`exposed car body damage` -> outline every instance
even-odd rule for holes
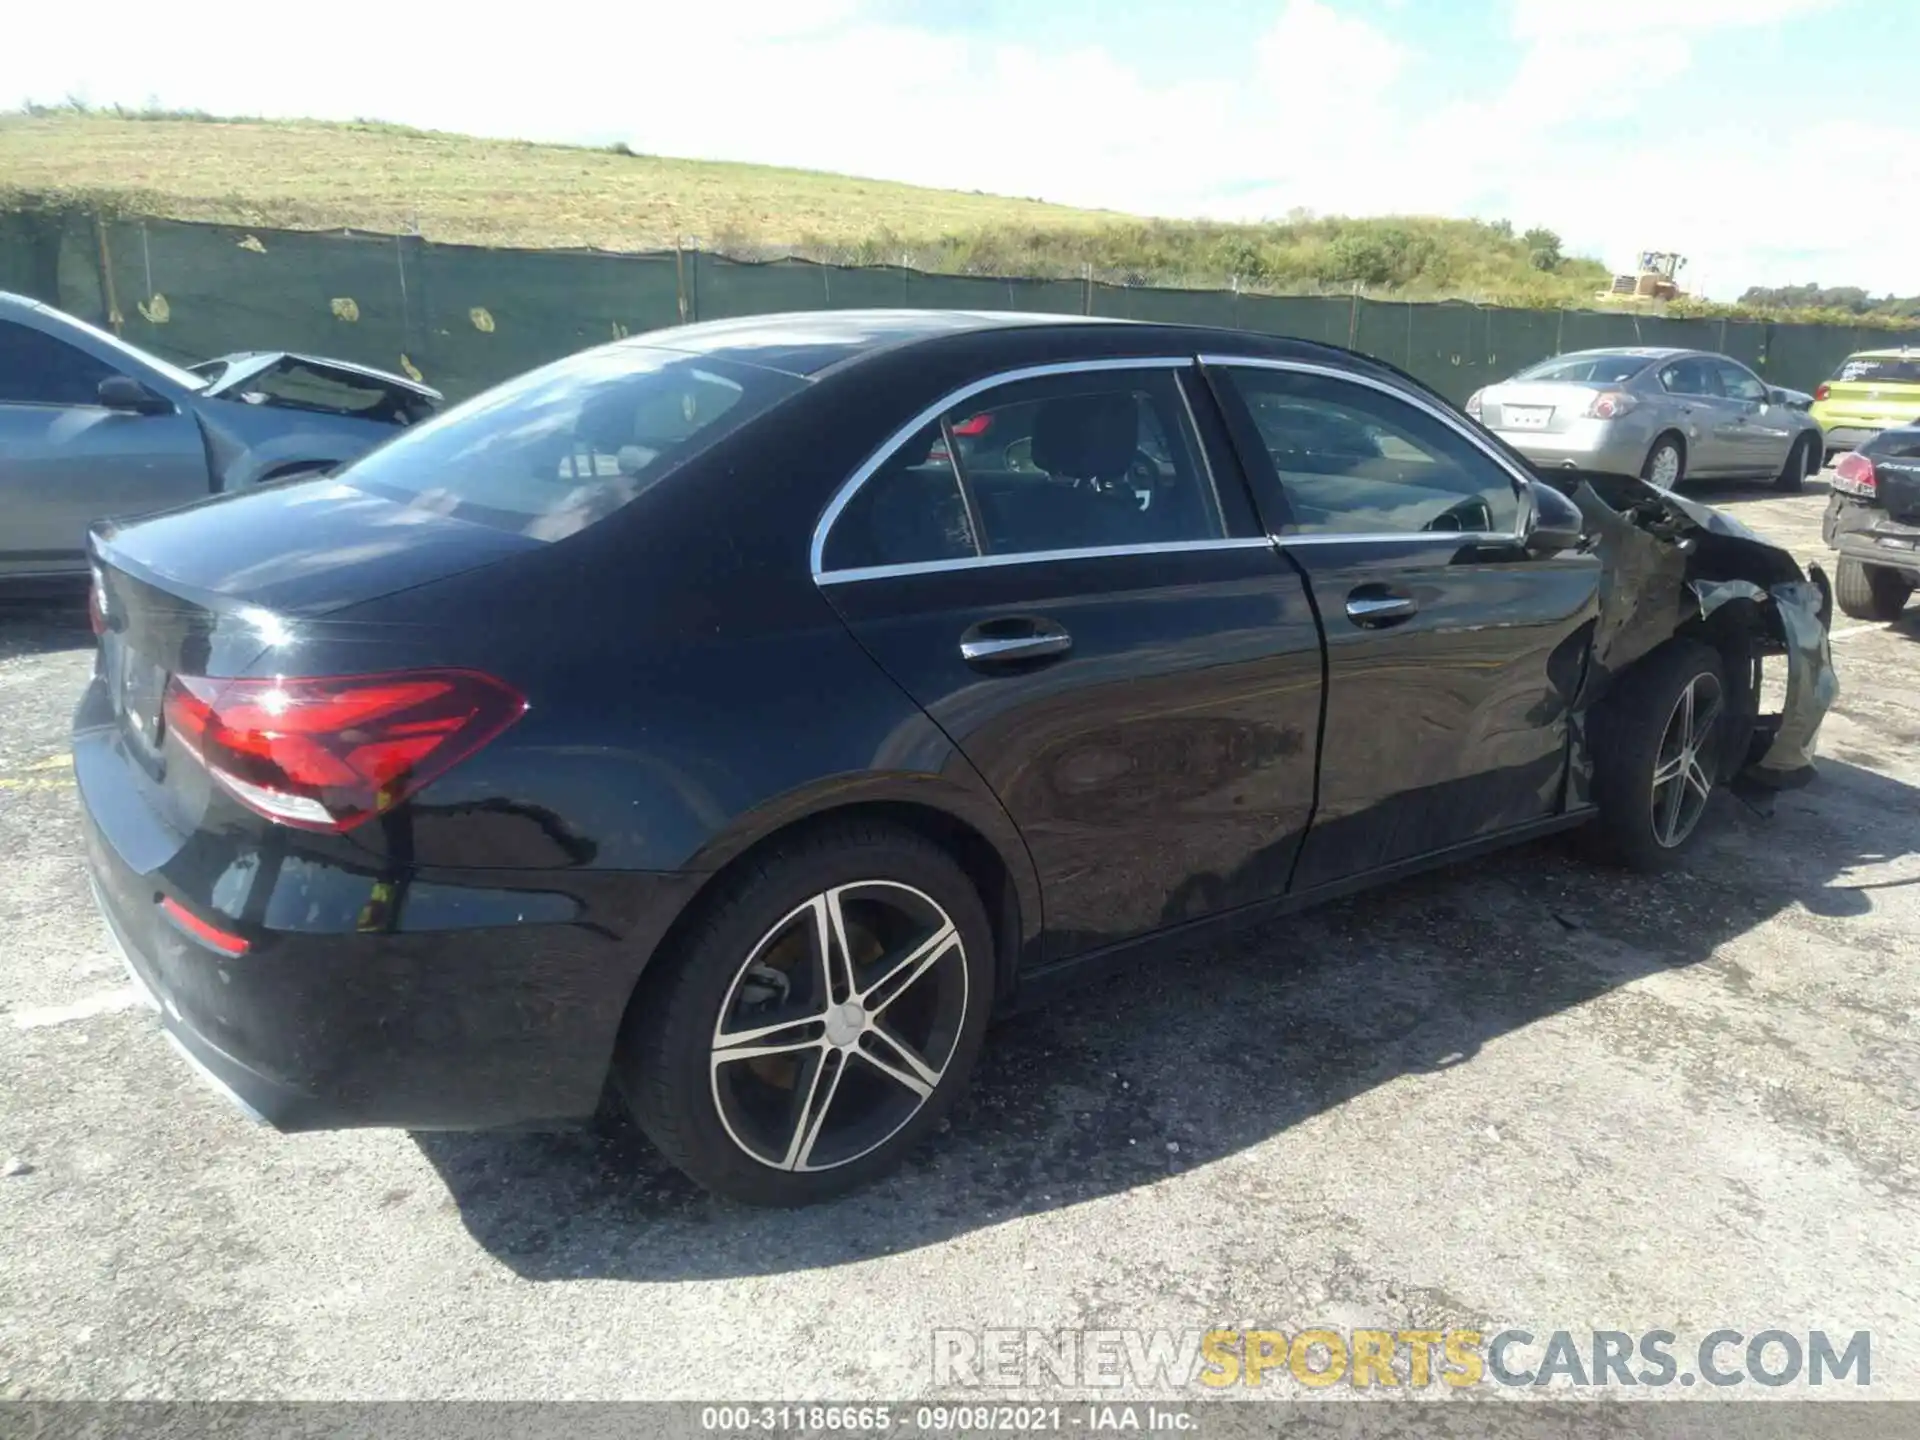
[[[1719,777],[1751,801],[1768,791],[1797,787],[1812,779],[1817,732],[1839,689],[1827,640],[1833,593],[1817,564],[1804,572],[1790,554],[1719,511],[1643,481],[1583,474],[1572,494],[1588,523],[1589,542],[1603,563],[1599,613],[1578,708],[1584,712],[1601,703],[1618,676],[1676,635],[1702,639],[1721,652],[1732,709]],[[1785,660],[1785,693],[1778,713],[1761,714],[1761,662],[1770,655]]]
[[[203,394],[249,404],[341,415],[399,425],[414,424],[432,414],[443,401],[440,392],[411,378],[355,363],[291,352],[238,352],[194,365],[191,370],[209,381]]]

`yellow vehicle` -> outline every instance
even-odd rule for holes
[[[1811,413],[1825,432],[1826,455],[1853,450],[1885,429],[1920,423],[1920,346],[1856,352],[1843,361],[1829,381],[1816,386]]]

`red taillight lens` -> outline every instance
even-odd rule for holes
[[[1826,401],[1830,396],[1830,385],[1824,382],[1816,386],[1813,396],[1814,401]]]
[[[1877,477],[1871,459],[1857,452],[1850,452],[1840,457],[1834,467],[1833,488],[1862,498],[1871,498],[1877,495]]]
[[[976,437],[987,432],[992,425],[992,416],[990,412],[983,412],[950,426],[955,436]]]
[[[1586,413],[1589,418],[1610,419],[1626,414],[1636,403],[1633,396],[1624,392],[1603,392],[1596,395],[1590,403]]]
[[[477,671],[431,670],[366,676],[222,680],[175,676],[167,690],[166,717],[169,730],[205,764],[215,779],[246,806],[280,823],[317,830],[345,831],[396,805],[497,736],[525,712],[526,701],[509,686]]]

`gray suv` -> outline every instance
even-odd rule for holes
[[[0,292],[0,587],[85,576],[85,533],[93,520],[153,512],[261,482],[330,469],[435,412],[440,393],[411,379],[344,362],[280,352],[238,353],[186,370],[34,300]]]

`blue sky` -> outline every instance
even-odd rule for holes
[[[1292,212],[1466,214],[1558,229],[1570,248],[1625,268],[1641,248],[1681,250],[1688,287],[1724,299],[1750,284],[1808,281],[1920,294],[1920,112],[1910,102],[1920,7],[1910,0],[874,0],[542,0],[536,15],[447,0],[415,0],[328,38],[307,10],[252,7],[243,19],[102,0],[89,9],[113,46],[75,46],[63,12],[44,5],[12,17],[0,67],[0,105],[65,98],[275,115],[358,116],[523,138],[629,143],[649,152],[799,165],[1157,214],[1256,219]]]

